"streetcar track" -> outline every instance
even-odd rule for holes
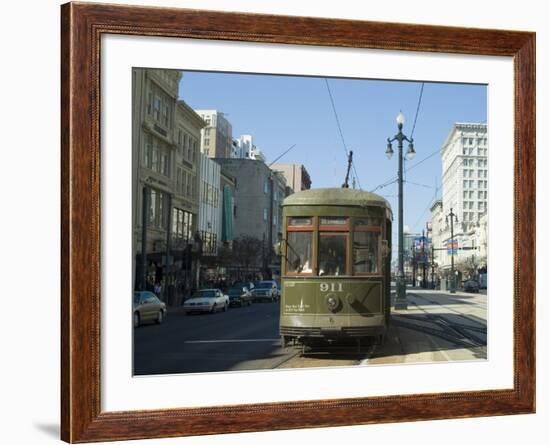
[[[441,329],[436,329],[432,327],[421,325],[396,318],[392,318],[392,322],[403,327],[426,333],[426,334],[436,336],[450,342],[467,348],[486,347],[486,341],[469,331],[473,331],[477,333],[486,334],[486,327],[481,323],[468,317],[461,313],[441,303],[430,299],[422,295],[411,293],[411,294],[432,304],[440,306],[467,320],[481,326],[473,326],[461,323],[451,321],[442,315],[434,314],[429,312],[413,301],[411,302],[418,309],[424,313],[428,323],[432,323]],[[424,320],[416,320],[421,323]]]

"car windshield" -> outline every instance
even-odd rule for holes
[[[228,295],[240,295],[242,292],[240,288],[230,288],[228,291]]]
[[[216,295],[216,291],[212,290],[203,290],[205,291],[200,291],[194,294],[193,297],[194,298],[214,298]]]
[[[272,287],[272,283],[270,282],[260,282],[256,284],[257,287],[261,289],[270,288]]]
[[[134,304],[138,304],[140,300],[140,294],[138,293],[134,293]]]

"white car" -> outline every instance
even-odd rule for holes
[[[227,311],[229,304],[229,297],[223,293],[220,289],[203,289],[196,292],[192,297],[184,302],[184,311],[188,314],[195,312],[197,313],[206,312],[213,313],[217,311]]]

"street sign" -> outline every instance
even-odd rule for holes
[[[447,251],[448,255],[457,255],[458,249],[458,242],[455,238],[454,240],[448,240],[447,243]]]
[[[415,237],[414,243],[415,256],[415,260],[417,264],[425,264],[429,263],[428,253],[429,253],[431,241],[429,238],[423,237]]]

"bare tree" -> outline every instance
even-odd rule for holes
[[[223,245],[218,248],[218,264],[222,267],[227,267],[232,266],[234,254],[233,256],[233,251],[230,247],[226,245]]]
[[[242,235],[233,241],[233,259],[248,272],[251,266],[257,267],[259,263],[262,251],[262,241],[257,238],[247,235]]]
[[[479,267],[480,267],[480,262],[479,258],[475,255],[469,255],[468,257],[462,258],[455,264],[455,268],[461,272],[465,276],[469,278],[474,278],[477,276]]]

